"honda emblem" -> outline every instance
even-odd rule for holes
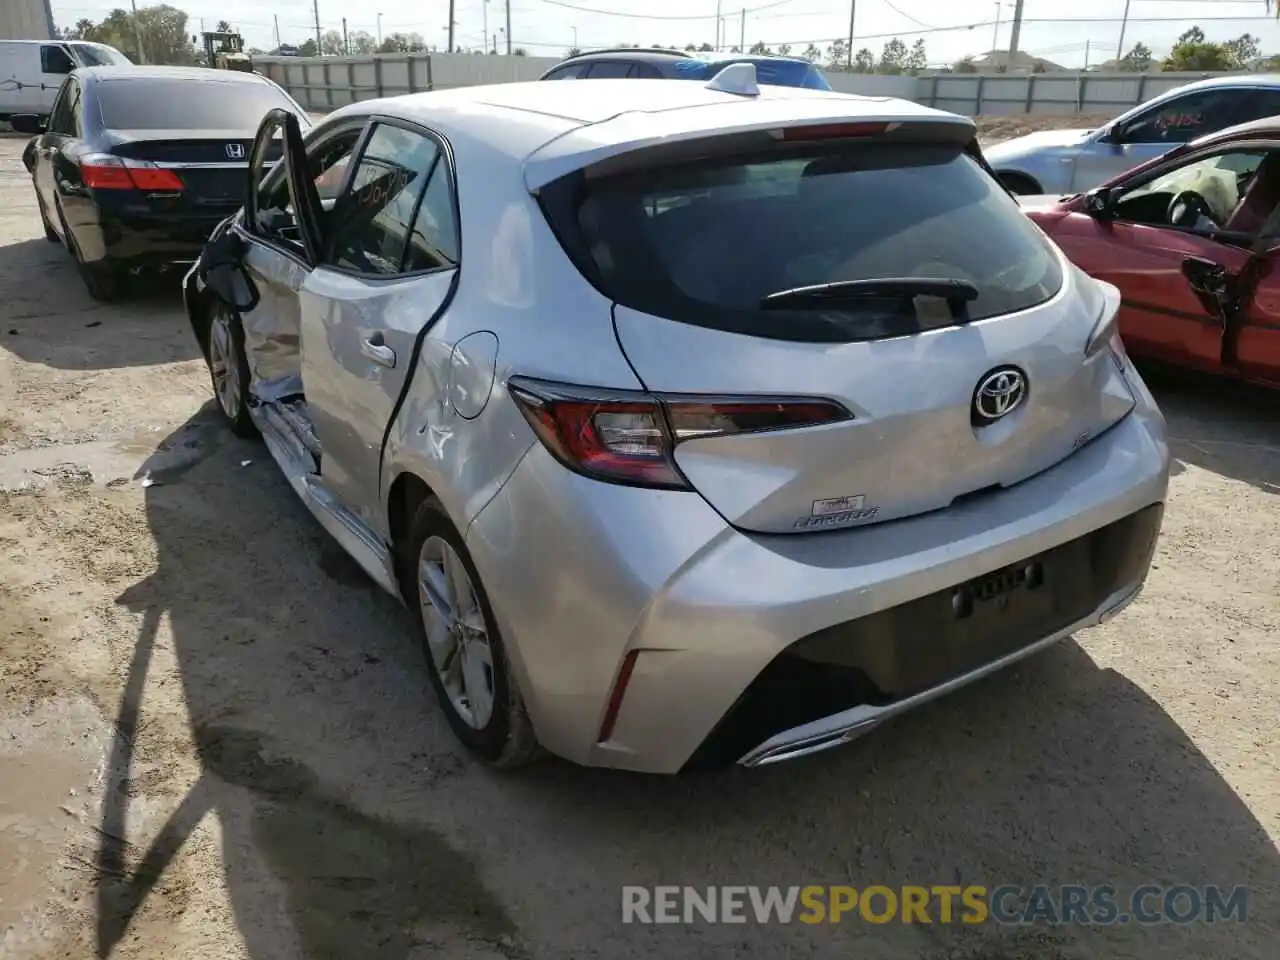
[[[226,145],[226,153],[229,159],[240,160],[244,158],[245,154],[245,150],[243,145],[239,143],[230,143]]]

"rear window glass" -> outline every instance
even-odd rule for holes
[[[264,82],[242,82],[141,79],[103,81],[96,85],[97,98],[104,127],[117,130],[256,130],[266,113],[276,107],[297,110],[274,86]]]
[[[761,299],[774,292],[838,281],[896,278],[956,278],[977,286],[978,298],[967,305],[967,319],[976,320],[1029,308],[1052,297],[1061,288],[1062,272],[1056,249],[974,159],[953,145],[865,145],[809,147],[803,154],[767,155],[648,169],[587,182],[577,208],[578,227],[594,281],[619,302],[648,313],[707,326],[781,339],[855,340],[904,335],[953,323],[950,307],[936,296],[833,302],[783,309],[763,309]]]
[[[757,83],[770,85],[800,87],[830,91],[830,85],[819,69],[804,61],[753,59],[741,60],[730,59],[711,61],[692,59],[678,61],[674,67],[681,78],[704,80],[709,79],[730,64],[740,62],[751,63],[756,69]]]

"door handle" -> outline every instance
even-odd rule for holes
[[[396,355],[394,350],[382,342],[381,336],[362,340],[361,352],[364,356],[385,367],[394,368],[396,363]]]

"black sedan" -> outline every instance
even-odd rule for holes
[[[306,113],[284,90],[260,74],[207,69],[148,66],[114,66],[78,69],[68,75],[45,124],[34,115],[16,115],[9,121],[16,131],[36,135],[24,151],[23,160],[32,177],[47,239],[67,246],[92,297],[109,301],[120,296],[125,276],[145,269],[195,261],[214,227],[242,205],[248,157],[256,129],[267,112],[280,106],[305,119]]]

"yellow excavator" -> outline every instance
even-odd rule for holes
[[[204,32],[203,37],[206,60],[209,65],[218,69],[234,70],[252,72],[253,66],[251,57],[243,52],[243,38],[239,33],[219,32]]]

